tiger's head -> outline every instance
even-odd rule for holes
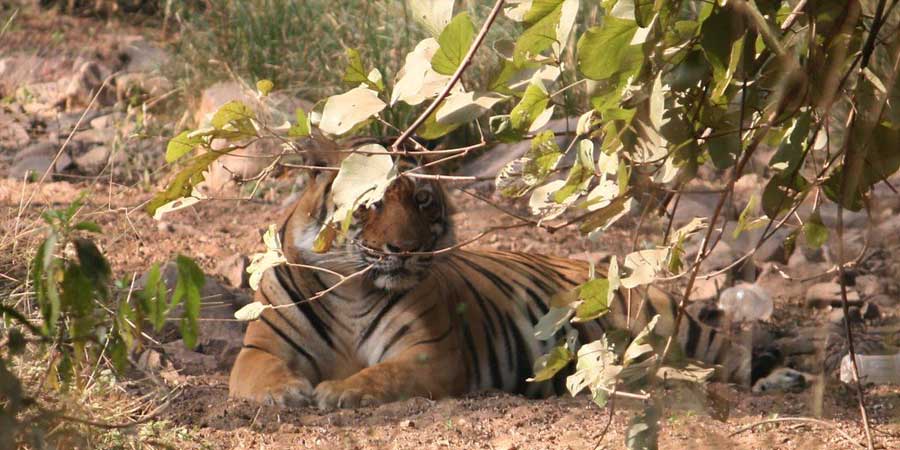
[[[401,176],[391,183],[381,200],[368,207],[361,206],[354,213],[350,228],[343,243],[324,253],[313,252],[313,245],[316,237],[334,207],[331,194],[331,188],[336,176],[335,171],[317,171],[310,174],[307,185],[285,223],[283,239],[287,261],[322,267],[346,275],[372,266],[366,273],[366,281],[378,288],[390,291],[403,291],[411,288],[428,275],[428,270],[435,256],[423,254],[451,246],[455,241],[449,216],[450,206],[444,190],[436,180]],[[336,152],[321,152],[317,165],[339,166],[346,153]],[[398,162],[400,173],[416,166],[417,161],[404,157]]]

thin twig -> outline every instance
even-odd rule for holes
[[[740,428],[728,435],[732,437],[762,425],[773,423],[786,422],[799,422],[817,424],[832,429],[838,433],[849,442],[865,449],[865,446],[854,439],[848,434],[839,428],[832,424],[821,420],[811,418],[799,417],[781,417],[760,421]]]

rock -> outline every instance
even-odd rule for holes
[[[199,375],[208,374],[217,370],[220,365],[215,356],[188,349],[182,340],[178,340],[163,344],[166,356],[181,373],[188,375]],[[202,349],[199,345],[197,349]]]
[[[885,294],[878,294],[866,299],[869,304],[877,305],[883,308],[893,308],[897,306],[900,301],[898,301],[898,298],[895,294],[894,296]]]
[[[222,82],[214,85],[204,91],[201,97],[200,105],[195,114],[196,123],[200,126],[205,126],[217,110],[228,102],[236,100],[243,102],[256,111],[263,121],[272,124],[281,124],[287,119],[293,119],[295,109],[301,107],[305,110],[310,110],[312,105],[302,100],[273,94],[263,100],[257,99],[255,93],[245,90],[240,83],[232,82]],[[255,177],[271,164],[275,156],[282,152],[282,147],[279,142],[268,139],[255,142],[245,148],[236,150],[217,159],[210,167],[209,174],[203,184],[204,189],[214,192],[220,192],[231,188],[238,181]],[[226,142],[216,139],[211,146],[215,149],[224,148]]]
[[[124,64],[122,71],[131,73],[138,72],[145,73],[158,72],[169,62],[170,58],[164,49],[153,43],[148,41],[141,36],[134,35],[123,37],[119,47],[119,58]]]
[[[113,128],[120,122],[125,118],[125,115],[119,112],[115,112],[110,114],[106,114],[95,118],[90,121],[90,126],[95,129],[102,129]]]
[[[140,72],[135,73],[127,73],[116,77],[116,83],[115,88],[118,101],[131,103],[131,99],[136,96],[149,98],[158,97],[172,90],[174,86],[170,80],[161,75],[156,75]]]
[[[85,107],[91,103],[92,99],[96,96],[96,105],[109,105],[114,104],[116,100],[114,90],[109,78],[111,71],[101,64],[94,61],[86,61],[76,66],[75,73],[71,78],[63,91],[61,101],[65,102],[66,110],[75,107]]]
[[[741,284],[727,289],[722,292],[719,298],[718,305],[733,321],[742,322],[750,322],[758,320],[766,321],[770,318],[774,308],[773,300],[770,295],[762,287],[752,284]]]
[[[249,288],[248,284],[249,274],[245,271],[249,261],[246,256],[239,254],[235,254],[226,258],[219,263],[216,268],[216,272],[223,277],[230,286],[236,288]]]
[[[845,316],[842,308],[838,307],[829,312],[828,317],[829,322],[835,324],[842,324]],[[862,322],[862,317],[859,306],[849,306],[848,311],[851,324],[852,323],[857,323]]]
[[[98,146],[95,146],[86,152],[78,156],[76,156],[74,160],[75,164],[82,173],[86,175],[97,175],[102,171],[109,161],[111,152],[108,146],[102,145]]]
[[[74,140],[89,144],[110,144],[116,138],[116,130],[112,128],[93,128],[83,131],[77,132],[73,137]]]
[[[763,180],[755,173],[747,173],[739,178],[734,184],[733,197],[734,208],[738,212],[743,211],[750,201],[751,197],[755,194],[759,200],[762,194],[762,190],[765,184]]]
[[[14,116],[0,112],[0,149],[4,148],[9,149],[16,150],[26,146],[30,141],[30,137],[24,125],[16,120]]]
[[[806,295],[806,302],[807,306],[816,308],[835,307],[841,306],[842,300],[840,283],[835,282],[828,282],[818,283],[808,288]],[[853,288],[848,286],[847,289],[847,296],[848,304],[855,306],[861,306],[859,294]]]
[[[883,284],[875,275],[860,275],[855,278],[855,290],[865,299],[880,294],[884,292]]]
[[[9,177],[21,180],[31,174],[38,178],[42,177],[45,172],[50,168],[59,149],[57,145],[49,142],[40,142],[29,146],[17,153],[9,170],[8,175]],[[68,154],[64,151],[57,160],[53,172],[61,172],[67,169],[72,165],[72,161]]]

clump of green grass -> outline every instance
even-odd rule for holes
[[[318,0],[295,1],[289,0],[208,0],[209,7],[202,11],[190,8],[190,0],[174,0],[181,32],[174,46],[179,60],[173,78],[185,83],[188,88],[202,87],[215,81],[230,78],[229,69],[241,78],[273,80],[278,88],[311,99],[319,99],[339,90],[345,62],[345,48],[358,48],[368,66],[380,68],[386,77],[391,76],[401,67],[406,54],[424,35],[411,21],[404,2],[373,2],[365,0],[344,0],[340,1]]]

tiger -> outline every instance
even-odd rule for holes
[[[265,308],[257,321],[249,322],[241,349],[230,373],[229,395],[233,398],[280,405],[311,405],[326,409],[373,405],[414,397],[437,399],[492,389],[540,398],[566,392],[563,374],[544,382],[528,382],[536,360],[557,343],[535,339],[535,325],[549,309],[550,299],[587,281],[589,262],[520,252],[457,248],[448,195],[437,179],[400,176],[389,185],[380,201],[356,211],[345,241],[325,254],[313,251],[315,239],[333,206],[330,193],[336,172],[323,170],[311,173],[304,190],[288,211],[278,231],[286,263],[269,269],[263,274],[254,301],[277,308]],[[617,294],[607,314],[594,321],[565,325],[560,334],[577,331],[578,341],[586,344],[613,330],[641,330],[653,316],[660,316],[654,332],[661,336],[675,335],[685,355],[720,367],[720,377],[746,386],[761,376],[753,371],[750,350],[687,314],[675,330],[676,301],[659,289],[652,288],[644,307],[629,319],[624,296]],[[323,151],[315,153],[321,164],[336,166],[347,152]],[[362,272],[362,276],[341,278],[336,275]],[[415,165],[404,158],[398,164]],[[788,376],[787,383],[798,381]]]

